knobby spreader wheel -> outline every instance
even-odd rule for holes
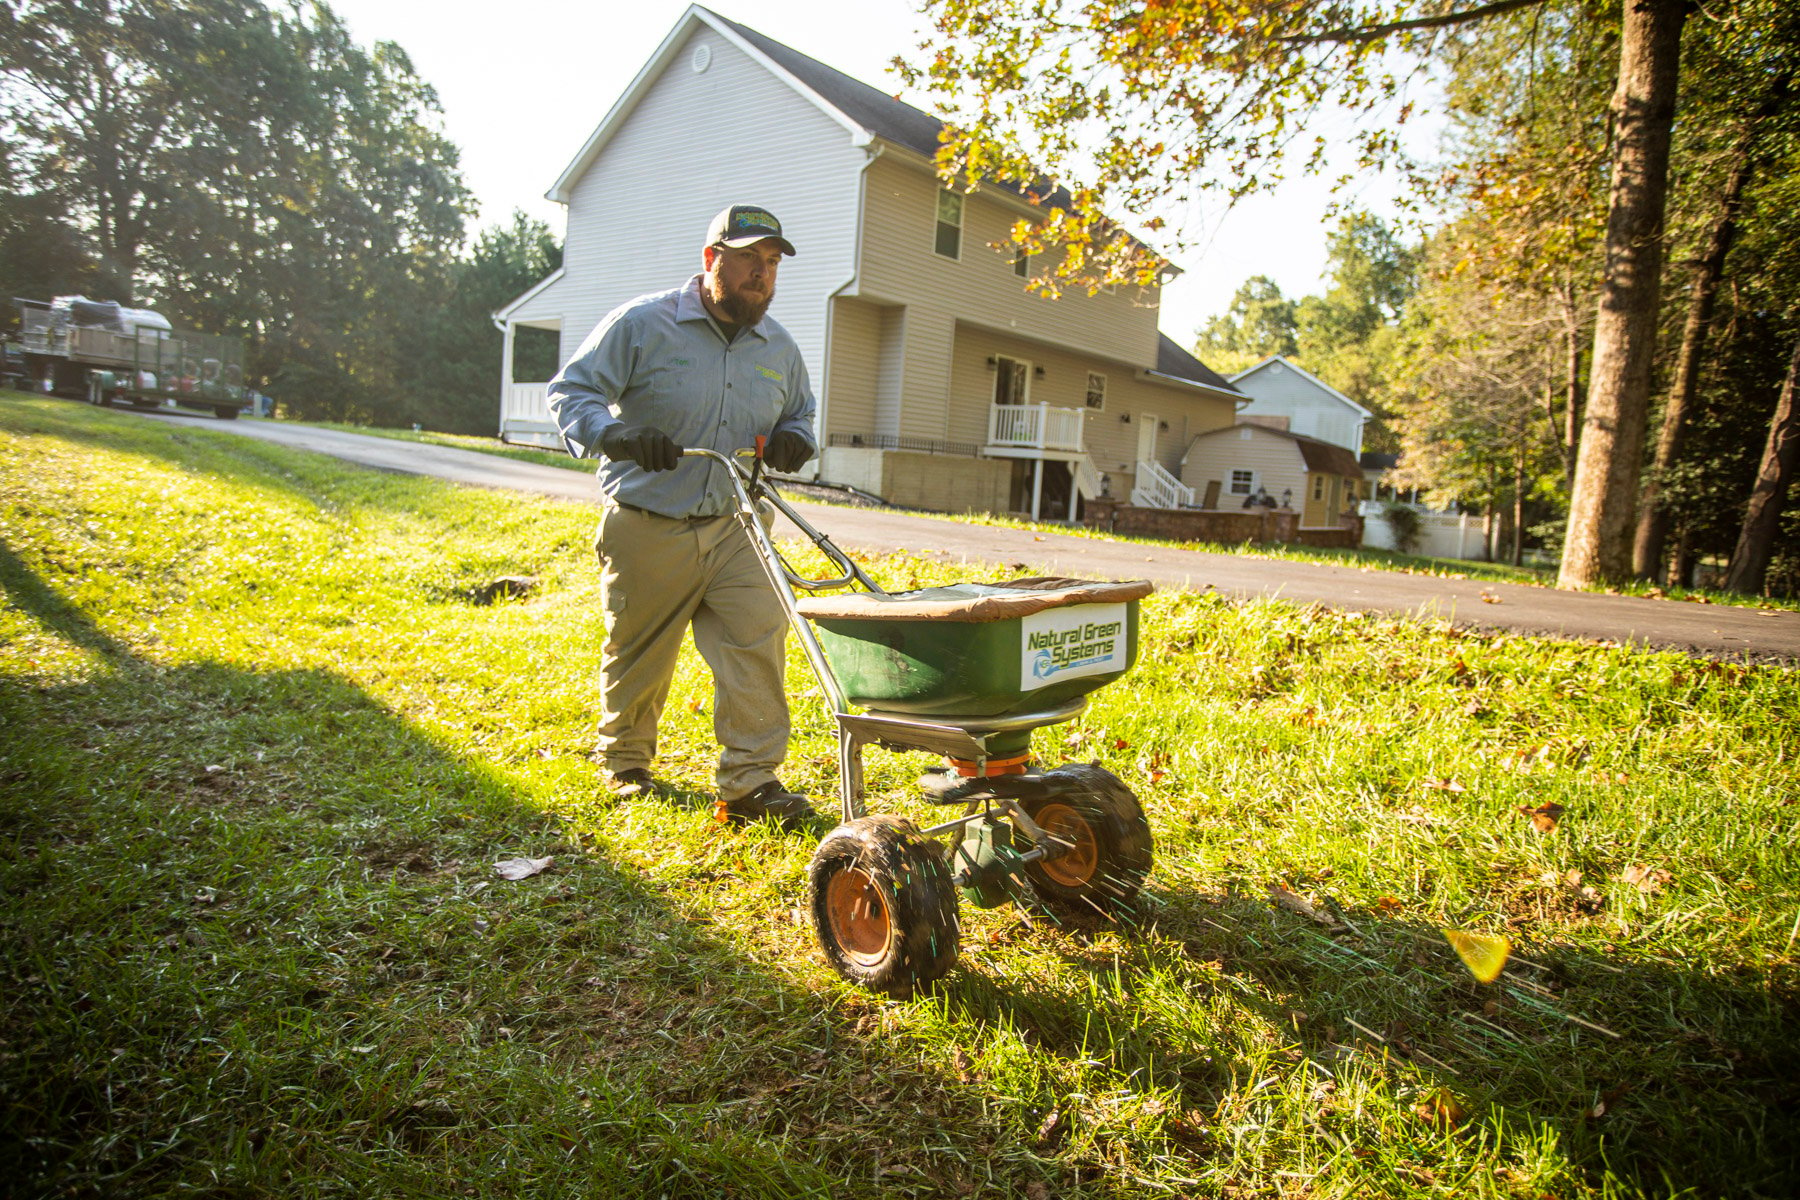
[[[1154,859],[1151,829],[1133,792],[1113,774],[1092,764],[1070,764],[1043,773],[1049,794],[1022,800],[1028,815],[1047,833],[1071,846],[1059,856],[1030,863],[1026,870],[1040,896],[1048,903],[1069,912],[1129,912]]]
[[[849,982],[899,998],[908,998],[948,973],[958,956],[957,897],[940,843],[921,835],[910,822],[894,816],[865,816],[838,826],[823,840],[811,863],[812,909],[819,940],[833,968]]]

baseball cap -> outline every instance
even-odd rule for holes
[[[721,211],[711,222],[705,244],[740,248],[749,246],[768,238],[773,238],[781,247],[785,255],[792,256],[797,253],[792,244],[783,237],[780,221],[762,206],[747,204],[734,204]]]

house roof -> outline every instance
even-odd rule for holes
[[[1157,360],[1152,373],[1203,385],[1228,393],[1241,394],[1232,384],[1184,349],[1166,335],[1159,332]]]
[[[930,161],[936,157],[943,123],[938,118],[699,4],[688,8],[545,196],[558,203],[569,203],[573,187],[680,48],[686,33],[696,24],[708,25],[786,82],[828,116],[847,129],[859,145],[875,138],[913,152]],[[1025,187],[990,179],[988,185],[1021,203],[1068,209],[1073,199],[1063,186],[1048,187],[1036,203],[1027,200]],[[1158,256],[1166,272],[1180,274],[1180,269]]]
[[[1346,448],[1311,437],[1256,424],[1239,424],[1196,435],[1190,442],[1190,454],[1194,443],[1249,428],[1257,431],[1258,435],[1280,438],[1293,442],[1301,455],[1307,471],[1318,472],[1347,477],[1361,477],[1362,471],[1357,455]]]
[[[1248,368],[1231,376],[1231,382],[1235,384],[1278,363],[1314,385],[1325,393],[1353,410],[1365,419],[1373,418],[1374,413],[1361,404],[1334,388],[1296,363],[1279,354],[1269,356]]]

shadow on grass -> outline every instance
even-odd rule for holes
[[[1603,1193],[1608,1174],[1653,1194],[1786,1197],[1800,1187],[1800,1043],[1794,999],[1761,973],[1599,957],[1578,949],[1553,946],[1520,950],[1494,984],[1477,983],[1435,927],[1368,914],[1344,914],[1334,928],[1244,897],[1150,891],[1143,898],[1144,925],[1126,929],[1089,918],[1050,926],[1039,937],[1090,980],[1087,989],[1041,988],[1000,982],[975,969],[955,976],[946,996],[953,1012],[974,1021],[1005,1020],[1044,1051],[1073,1059],[1108,1059],[1147,1088],[1173,1088],[1187,1117],[1170,1126],[1181,1151],[1205,1159],[1229,1154],[1233,1120],[1248,1120],[1242,1072],[1254,1057],[1270,1072],[1297,1075],[1309,1097],[1294,1115],[1298,1133],[1377,1164],[1390,1151],[1353,1142],[1356,1128],[1333,1131],[1336,1082],[1358,1072],[1413,1078],[1415,1143],[1429,1143],[1439,1128],[1458,1127],[1465,1137],[1550,1131],[1586,1186]],[[1226,1033],[1196,1030],[1192,1002],[1197,994],[1218,996],[1258,1016],[1269,1053],[1248,1053]],[[1430,1169],[1429,1152],[1410,1166]]]
[[[0,541],[0,595],[37,625],[54,666],[0,682],[0,968],[9,1000],[0,1018],[0,1176],[22,1195],[631,1195],[783,1197],[895,1194],[878,1172],[914,1148],[865,1143],[845,1097],[913,1114],[920,1142],[945,1125],[969,1162],[1003,1147],[1019,1171],[983,1194],[1016,1195],[1044,1174],[1003,1121],[985,1119],[978,1101],[942,1097],[936,1076],[886,1062],[881,1046],[673,910],[652,880],[571,843],[547,814],[521,805],[502,777],[465,762],[343,679],[321,671],[257,672],[214,662],[162,666],[113,640]],[[968,1173],[924,1163],[901,1193],[963,1195]],[[516,883],[495,878],[495,858],[555,855],[551,871]]]

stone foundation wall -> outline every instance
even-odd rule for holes
[[[1278,509],[1221,510],[1164,509],[1129,505],[1110,498],[1083,501],[1084,523],[1092,527],[1121,534],[1181,542],[1196,541],[1229,545],[1245,542],[1285,543],[1337,548],[1357,548],[1362,542],[1362,518],[1345,518],[1346,524],[1338,528],[1300,528],[1298,512]]]

